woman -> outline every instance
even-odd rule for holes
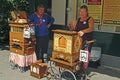
[[[92,17],[89,17],[88,13],[88,9],[86,5],[84,5],[80,7],[80,18],[76,21],[71,22],[68,26],[70,29],[71,30],[77,31],[78,32],[78,36],[79,35],[82,37],[83,41],[83,42],[87,40],[89,40],[87,41],[93,40],[93,35],[94,21]],[[84,64],[84,68],[87,69],[88,67],[88,62],[85,62]],[[90,55],[92,44],[89,46],[89,57],[90,59]]]
[[[34,24],[35,28],[36,42],[36,52],[37,60],[42,59],[43,63],[45,61],[43,56],[46,55],[47,55],[48,46],[49,40],[49,32],[48,28],[53,24],[54,20],[54,18],[45,13],[45,9],[43,5],[39,5],[36,10],[37,11],[28,17],[30,23],[31,22]]]

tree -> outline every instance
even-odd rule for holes
[[[4,41],[4,40],[9,38],[9,29],[10,31],[8,24],[8,17],[9,19],[11,15],[10,14],[11,11],[15,10],[19,11],[17,10],[22,10],[28,12],[29,12],[29,0],[0,0],[0,41]]]
[[[13,6],[15,10],[16,10],[29,11],[29,0],[13,0]]]

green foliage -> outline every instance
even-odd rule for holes
[[[27,12],[29,12],[29,0],[0,0],[0,16],[3,16],[1,17],[0,18],[0,43],[2,39],[4,41],[6,39],[10,39],[8,38],[9,36],[9,29],[10,31],[7,19],[11,17],[10,12],[14,10],[19,11],[19,10],[23,10]]]
[[[20,10],[29,11],[29,0],[13,0],[13,8],[16,10]]]
[[[0,14],[4,14],[5,17],[7,17],[7,16],[12,9],[13,7],[12,3],[6,0],[0,0]]]

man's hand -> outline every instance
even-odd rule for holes
[[[48,24],[47,27],[50,28],[51,24]]]

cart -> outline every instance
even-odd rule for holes
[[[9,60],[11,69],[14,69],[19,68],[21,72],[24,72],[26,67],[27,67],[32,63],[36,61],[35,46],[35,38],[31,37],[30,30],[31,27],[29,27],[29,24],[25,23],[11,23],[13,22],[9,23],[10,29],[11,29],[10,32],[10,43],[9,41],[10,45],[10,51]]]
[[[85,70],[83,66],[83,61],[79,61],[82,59],[77,58],[77,59],[72,55],[76,55],[77,54],[76,58],[77,57],[80,57],[80,49],[85,49],[85,51],[88,51],[89,44],[94,42],[94,40],[89,41],[85,41],[85,44],[82,45],[82,47],[80,47],[81,45],[79,40],[81,40],[77,34],[75,32],[71,31],[67,31],[55,30],[54,33],[55,31],[54,37],[55,41],[54,39],[54,45],[52,57],[50,59],[50,65],[47,69],[46,72],[46,76],[47,80],[87,80],[86,68]],[[68,41],[73,43],[71,44],[73,45],[75,46],[74,47],[75,49],[77,46],[78,51],[79,49],[78,53],[73,53],[76,51],[72,50],[70,51],[73,51],[70,56],[70,53],[68,56],[68,52],[66,55],[67,50],[63,50],[66,52],[62,52],[61,50],[65,48],[65,49],[68,48],[63,45],[62,46],[61,48],[60,46],[61,44],[65,44],[68,45],[66,44],[68,43],[60,43],[62,42],[66,42],[64,41],[68,42]],[[70,48],[70,45],[69,43],[68,46],[69,45]],[[72,48],[71,49],[73,49],[73,47],[73,46],[72,47],[71,45]],[[59,47],[61,49],[58,49]],[[71,41],[70,40],[71,38]],[[57,43],[59,44],[56,44]],[[59,46],[56,46],[57,45]],[[58,53],[57,51],[58,50]]]

